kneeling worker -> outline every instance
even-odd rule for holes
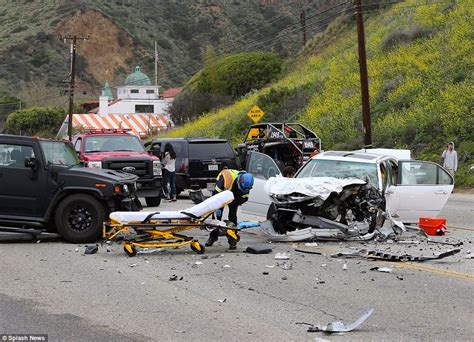
[[[214,195],[225,190],[231,190],[234,196],[234,200],[228,205],[229,210],[228,219],[237,226],[237,212],[238,206],[244,204],[248,199],[249,193],[253,186],[254,182],[253,176],[245,171],[241,171],[230,169],[223,169],[217,177],[217,182],[215,188],[211,194]],[[218,238],[219,234],[219,230],[213,230],[210,234],[208,241],[206,242],[206,246],[211,246]],[[222,220],[223,208],[216,211],[217,220]],[[230,249],[236,249],[236,242],[229,239]]]

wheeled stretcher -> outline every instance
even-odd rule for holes
[[[191,237],[179,234],[183,231],[197,228],[210,230],[217,229],[231,240],[235,242],[239,242],[238,228],[234,226],[228,226],[225,222],[209,218],[213,213],[233,201],[234,197],[232,191],[223,191],[190,208],[180,211],[142,212],[114,212],[109,215],[109,221],[104,223],[103,230],[103,237],[108,240],[112,240],[123,239],[123,244],[124,250],[128,256],[135,256],[137,253],[137,248],[147,248],[180,247],[186,245],[190,245],[191,249],[199,254],[204,253],[205,249],[203,245],[197,240]]]

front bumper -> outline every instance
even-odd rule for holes
[[[118,201],[116,211],[139,211],[143,208],[137,196],[133,197],[130,197],[124,198]]]
[[[138,179],[136,183],[137,187],[137,188],[136,192],[138,197],[155,197],[160,196],[162,187],[162,178],[160,177],[155,177],[151,179]]]

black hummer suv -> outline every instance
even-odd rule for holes
[[[0,231],[15,232],[16,228],[20,233],[28,228],[55,230],[67,241],[77,243],[92,242],[100,237],[103,221],[108,219],[108,212],[122,210],[141,210],[140,204],[135,194],[137,176],[118,171],[83,168],[71,144],[67,142],[11,135],[0,135]]]

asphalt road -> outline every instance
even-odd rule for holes
[[[463,258],[474,247],[472,243],[474,228],[474,195],[453,194],[442,215],[448,218],[450,235],[436,238],[441,241],[464,241],[459,254],[436,262],[416,263],[392,263],[362,259],[331,259],[327,254],[363,247],[416,255],[431,255],[451,247],[429,244],[395,244],[319,242],[317,247],[300,244],[271,244],[273,254],[257,255],[242,253],[246,246],[266,240],[248,231],[242,234],[237,251],[228,252],[226,239],[222,238],[206,251],[206,259],[193,253],[188,247],[160,251],[131,258],[125,255],[120,245],[100,246],[97,255],[83,255],[84,246],[64,243],[59,241],[34,243],[0,243],[0,334],[48,334],[50,341],[126,341],[191,340],[202,341],[313,340],[317,338],[332,340],[472,340],[474,333],[473,304],[474,260]],[[352,320],[369,307],[374,307],[374,313],[360,329],[340,336],[306,332],[307,325],[297,323],[326,324],[336,319]],[[158,210],[183,209],[193,204],[184,196],[176,203],[163,203]],[[273,259],[276,252],[290,253],[290,260],[285,262]],[[327,255],[304,254],[293,251],[296,246]],[[375,266],[392,268],[392,274],[369,270]],[[188,232],[204,242],[207,236],[205,231]],[[174,275],[179,276],[177,281],[168,280]],[[418,239],[407,235],[407,240]],[[245,219],[256,218],[240,216]]]

